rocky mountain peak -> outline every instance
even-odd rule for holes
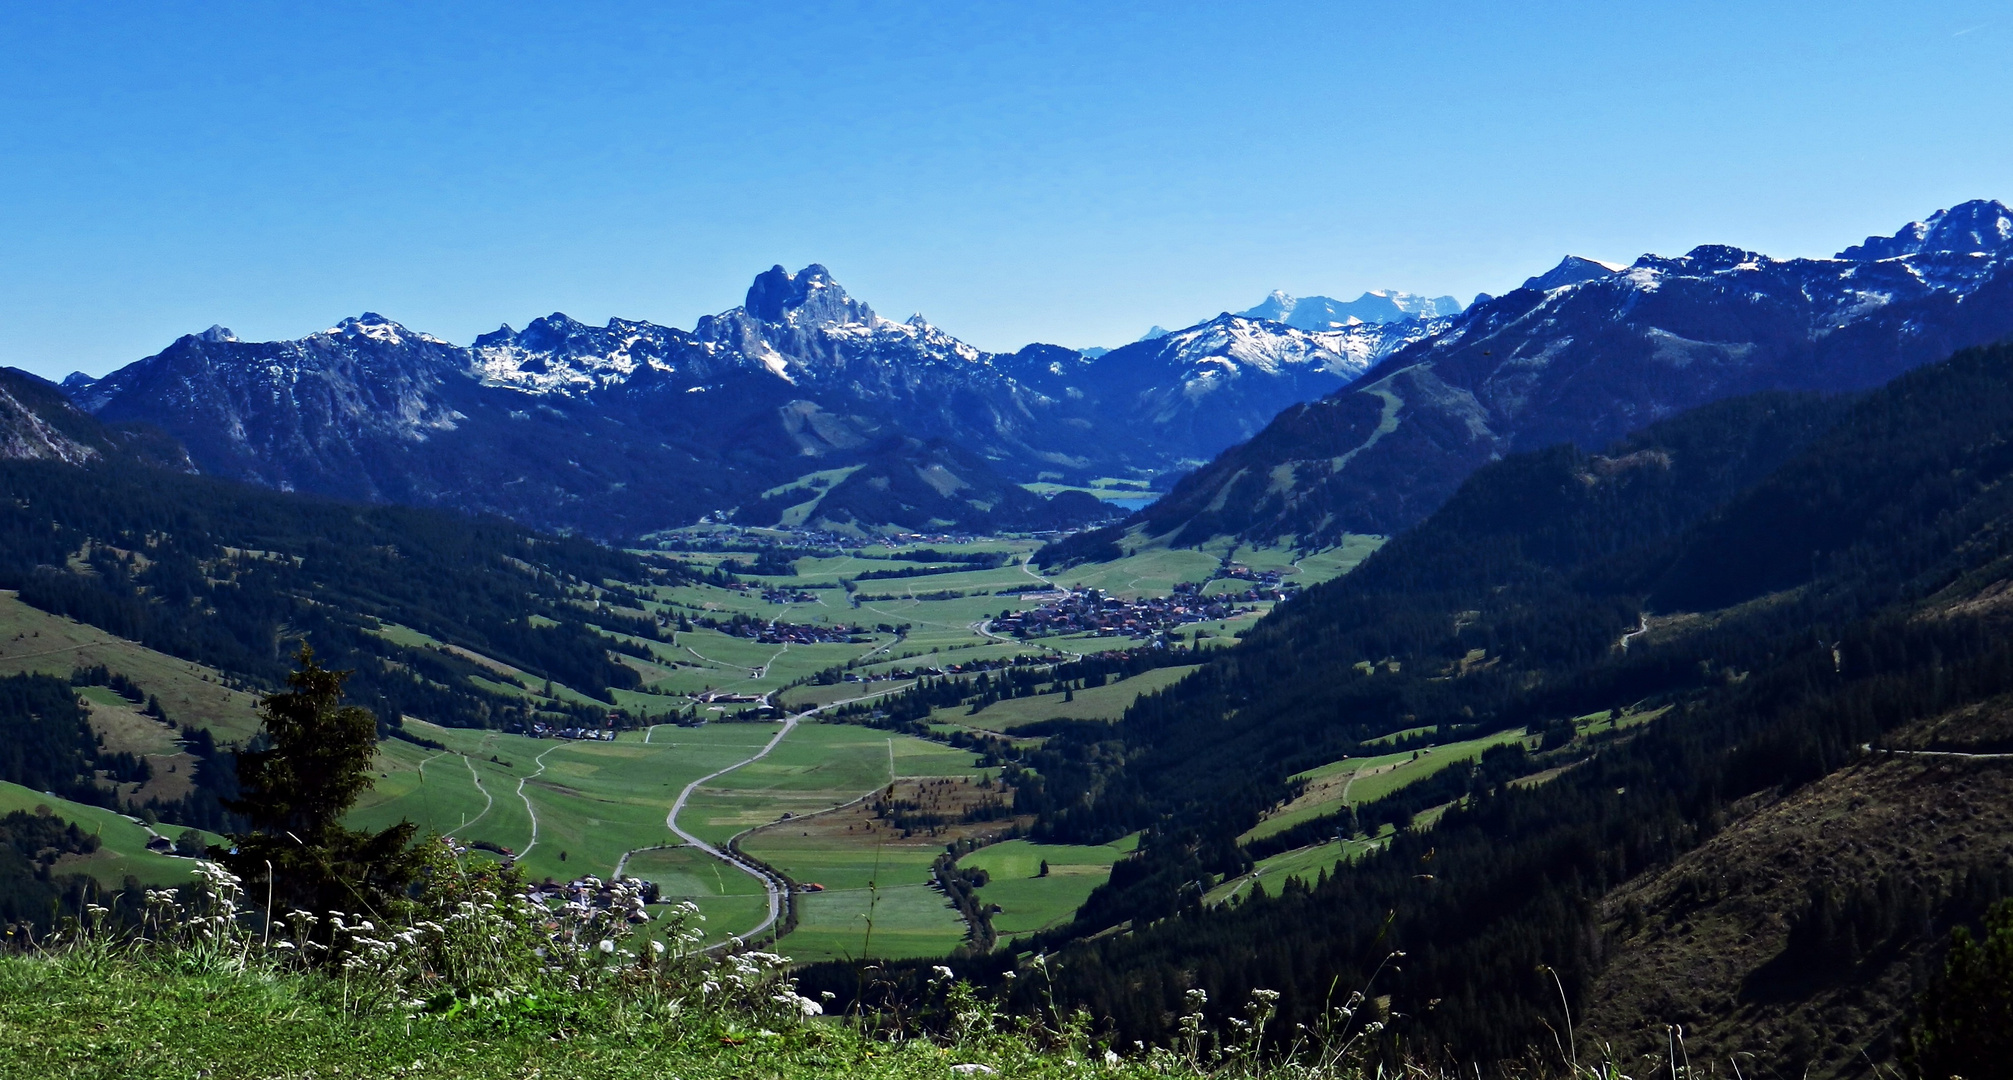
[[[766,323],[786,323],[802,326],[860,324],[872,325],[877,318],[869,306],[851,298],[822,265],[813,263],[792,276],[780,264],[757,276],[747,293],[744,308],[751,317]]]
[[[1623,271],[1624,267],[1578,256],[1567,255],[1557,266],[1543,274],[1534,276],[1526,280],[1521,287],[1544,291],[1610,276]],[[1478,297],[1476,303],[1484,302],[1484,297]]]
[[[1997,200],[1972,200],[1937,212],[1924,221],[1910,222],[1890,237],[1871,236],[1863,243],[1838,252],[1837,258],[1858,261],[1873,261],[1926,253],[1969,254],[2005,252],[2013,248],[2013,211]]]
[[[441,342],[438,338],[412,331],[378,313],[366,311],[355,317],[347,318],[323,332],[323,336],[351,339],[365,338],[388,345],[401,345],[410,341]],[[226,340],[205,337],[206,341]],[[235,336],[227,340],[236,341]]]
[[[230,329],[219,325],[213,325],[196,336],[203,341],[213,343],[235,342],[239,340]]]

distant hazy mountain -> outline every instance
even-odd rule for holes
[[[978,456],[1012,482],[1155,474],[1192,466],[1260,428],[1280,407],[1334,390],[1425,325],[1417,322],[1323,334],[1230,317],[1097,357],[1054,346],[1033,346],[1011,355],[985,353],[915,316],[901,323],[882,318],[814,264],[794,275],[777,266],[755,278],[743,306],[703,319],[690,331],[620,318],[592,327],[555,312],[518,330],[505,326],[462,347],[369,312],[297,341],[244,342],[220,327],[179,339],[160,353],[96,380],[74,375],[64,387],[83,408],[109,422],[144,421],[179,438],[201,470],[284,489],[494,513],[537,526],[618,539],[757,503],[760,493],[809,472],[857,464],[890,438],[941,440]]]
[[[1564,442],[1595,448],[1652,421],[1718,398],[1765,389],[1857,390],[1881,384],[1903,370],[2013,333],[2013,214],[1998,202],[1969,202],[1823,259],[1778,259],[1733,247],[1707,244],[1674,259],[1647,254],[1624,269],[1573,257],[1512,293],[1473,305],[1436,333],[1400,347],[1345,391],[1285,410],[1251,441],[1227,451],[1137,518],[1156,534],[1173,533],[1190,543],[1217,534],[1327,538],[1345,531],[1393,533],[1431,513],[1477,467],[1506,453]]]
[[[1458,314],[1463,307],[1452,295],[1430,298],[1400,291],[1379,290],[1366,292],[1354,301],[1345,302],[1322,296],[1297,297],[1275,290],[1260,304],[1239,314],[1249,318],[1273,321],[1308,330],[1331,330],[1357,323],[1387,323],[1413,319],[1434,319]]]

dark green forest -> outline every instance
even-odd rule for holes
[[[635,686],[638,676],[608,655],[613,642],[587,624],[652,634],[594,606],[606,581],[681,580],[676,564],[644,565],[638,558],[588,541],[542,536],[505,522],[409,508],[363,506],[278,493],[116,461],[83,468],[34,461],[0,464],[0,588],[18,589],[25,601],[166,652],[217,668],[260,688],[284,679],[293,642],[306,637],[332,664],[357,671],[351,693],[391,723],[406,712],[464,726],[503,726],[523,712],[521,700],[484,693],[465,680],[482,669],[443,651],[402,648],[372,632],[382,622],[401,624],[606,699],[608,688]]]

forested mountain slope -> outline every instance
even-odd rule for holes
[[[1441,511],[1346,576],[1283,606],[1238,647],[1103,730],[1050,741],[1049,753],[1077,753],[1079,790],[1048,792],[1047,834],[1081,841],[1146,825],[1143,846],[1085,906],[1071,935],[1127,927],[1063,952],[1058,985],[1135,1036],[1162,1035],[1190,985],[1234,1009],[1255,986],[1279,989],[1288,1019],[1311,1021],[1331,994],[1362,984],[1394,948],[1408,955],[1378,978],[1410,1048],[1492,1058],[1548,1041],[1560,989],[1581,1014],[1604,976],[1626,980],[1631,969],[1601,905],[1614,888],[1674,861],[1771,801],[1835,773],[1899,729],[2013,692],[2013,651],[2002,596],[2012,575],[2013,347],[1965,351],[1854,400],[1775,395],[1731,400],[1653,426],[1597,456],[1566,448],[1515,456],[1477,472]],[[1205,910],[1201,892],[1251,861],[1237,837],[1286,791],[1290,773],[1353,753],[1371,736],[1427,728],[1436,742],[1507,729],[1547,733],[1542,752],[1512,746],[1331,820],[1330,830],[1400,823],[1388,849],[1315,884]],[[1977,871],[1924,878],[1926,917],[1908,931],[1918,948],[2006,885],[1994,853],[2012,837],[1973,833]],[[1777,1068],[1846,1066],[1774,1026],[1747,1045]],[[1657,719],[1595,738],[1574,737],[1570,718],[1625,708]],[[1843,843],[1806,867],[1815,887],[1864,853]],[[1868,1020],[1874,1060],[1892,1050],[1881,1035],[1902,1000],[1890,995]],[[1637,1023],[1606,990],[1608,1031]],[[1445,807],[1431,830],[1405,831],[1415,812]]]
[[[268,490],[158,467],[130,449],[134,437],[106,428],[52,392],[36,402],[35,423],[85,453],[0,461],[0,584],[36,606],[81,620],[174,655],[190,658],[260,685],[277,685],[289,669],[291,642],[305,636],[334,664],[359,670],[352,691],[388,720],[419,710],[447,722],[498,724],[509,702],[486,695],[464,678],[478,670],[435,650],[405,650],[374,631],[393,623],[480,652],[594,695],[636,682],[634,672],[611,659],[609,639],[586,628],[588,621],[620,625],[622,616],[598,606],[606,581],[679,580],[685,570],[646,566],[633,556],[582,540],[547,537],[503,521],[418,509],[366,506]]]

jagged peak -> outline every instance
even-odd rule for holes
[[[214,324],[196,336],[203,341],[212,343],[235,342],[239,340],[231,330],[219,324]]]
[[[812,263],[793,275],[778,264],[756,277],[745,298],[744,309],[748,315],[763,322],[818,325],[873,324],[877,318],[869,306],[850,297],[823,265]]]

